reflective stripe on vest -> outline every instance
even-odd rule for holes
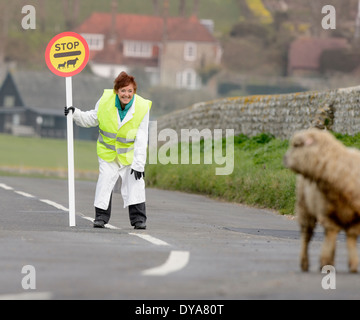
[[[128,165],[132,163],[134,154],[134,145],[137,131],[144,117],[149,111],[151,108],[152,102],[141,97],[135,94],[134,105],[130,108],[129,112],[133,112],[133,117],[125,123],[119,128],[118,117],[118,110],[115,106],[115,102],[116,94],[111,90],[105,89],[99,104],[97,115],[99,122],[99,137],[97,143],[97,152],[99,157],[106,161],[110,162],[117,158],[124,165]]]
[[[106,132],[100,129],[99,128],[99,132],[104,136],[112,139],[115,139],[120,142],[125,143],[132,143],[136,141],[133,139],[128,139],[120,137],[117,137],[117,134],[113,133]]]
[[[103,137],[99,133],[98,141],[102,144],[107,148],[117,152],[117,154],[123,154],[128,152],[134,149],[135,148],[118,148],[116,149],[115,146],[108,144],[105,141],[104,143]],[[132,140],[133,142],[136,140]]]

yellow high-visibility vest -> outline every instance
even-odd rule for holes
[[[108,162],[113,162],[117,156],[122,165],[129,165],[133,162],[134,148],[134,143],[138,129],[145,115],[151,108],[152,102],[143,98],[135,93],[135,111],[132,118],[126,123],[118,129],[118,110],[115,106],[116,95],[112,89],[105,89],[99,104],[97,115],[99,123],[99,135],[97,143],[97,153],[100,158]]]

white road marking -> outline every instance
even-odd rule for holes
[[[52,206],[60,210],[62,210],[68,212],[69,210],[69,209],[57,203],[50,200],[44,199],[40,199],[40,201]]]
[[[20,191],[18,191],[14,190],[14,192],[20,195],[30,198],[34,198],[34,196],[30,194]]]
[[[53,295],[51,292],[23,292],[25,293],[14,294],[10,294],[0,295],[0,300],[48,300],[52,299]]]
[[[110,224],[106,224],[105,228],[113,229],[115,230],[119,230],[121,229],[117,227]],[[81,217],[92,222],[92,223],[94,222],[94,218],[89,217],[84,215],[81,213],[80,212]]]
[[[0,187],[6,190],[13,190],[13,188],[6,185],[7,184],[2,184],[1,182]]]
[[[148,269],[142,272],[143,275],[156,276],[161,276],[166,275],[170,273],[178,271],[185,267],[188,263],[190,254],[188,251],[171,251],[169,256],[167,260],[163,265],[154,268]],[[51,299],[52,294],[48,292],[38,293],[25,293],[9,295],[0,295],[0,300],[15,300],[38,299],[44,300],[47,299]],[[155,245],[164,246],[171,246],[166,242],[164,241],[146,234],[136,233],[128,233],[131,235],[139,237]],[[68,213],[69,209],[53,201],[45,199],[38,199],[42,202],[52,206],[60,210],[67,211]],[[0,187],[6,190],[13,190],[18,194],[26,197],[33,198],[34,196],[30,194],[20,191],[15,190],[11,187],[4,184],[0,184]],[[90,217],[88,217],[81,213],[78,213],[81,217],[92,222],[95,220]],[[121,230],[118,227],[108,224],[105,226],[110,229]]]
[[[83,219],[88,220],[92,222],[94,221],[94,219],[86,216],[82,214],[80,214],[82,218],[85,218]]]
[[[152,243],[153,244],[161,246],[171,246],[166,242],[164,241],[151,236],[146,234],[130,233],[128,234],[133,235],[141,238],[147,241]]]
[[[162,265],[161,266],[149,269],[143,271],[142,274],[146,276],[162,276],[178,271],[182,269],[188,264],[190,256],[190,252],[186,251],[171,251],[171,252],[166,262]]]

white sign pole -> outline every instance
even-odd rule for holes
[[[68,174],[69,208],[69,223],[70,227],[76,225],[75,220],[75,192],[74,169],[74,163],[73,128],[73,114],[71,110],[67,116],[67,136],[68,158]],[[66,77],[66,104],[67,108],[71,107],[73,106],[72,85],[72,77]]]

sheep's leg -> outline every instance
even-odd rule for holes
[[[314,219],[310,217],[308,217],[310,221],[309,220],[307,224],[302,224],[301,227],[301,243],[300,260],[301,270],[305,272],[308,271],[309,267],[309,263],[308,250],[309,244],[313,235],[313,231],[315,227],[316,223],[316,219]]]
[[[355,273],[357,272],[358,264],[359,263],[356,245],[357,241],[357,235],[352,233],[347,233],[347,245],[349,260],[348,262],[349,266],[349,271]]]
[[[336,241],[339,230],[335,228],[325,228],[325,237],[322,248],[320,262],[320,270],[326,265],[330,265],[334,266],[334,262],[335,252]]]

